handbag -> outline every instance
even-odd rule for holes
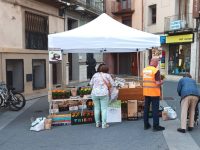
[[[114,88],[110,82],[106,82],[101,73],[101,76],[105,85],[107,86],[109,93],[109,100],[112,101],[117,100],[119,91],[115,86]]]
[[[110,95],[110,93],[112,86],[110,82],[108,82],[110,81],[106,82],[101,73],[100,73],[104,83],[107,87],[109,92]]]

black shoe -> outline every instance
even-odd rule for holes
[[[165,130],[165,127],[159,126],[154,126],[153,129],[153,131],[161,131]]]
[[[151,125],[149,124],[145,125],[144,126],[144,130],[148,130],[147,129],[151,128]]]
[[[178,128],[177,130],[178,132],[185,133],[187,131],[184,129]]]
[[[193,127],[188,127],[188,131],[192,131],[193,129]]]

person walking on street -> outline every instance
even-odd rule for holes
[[[194,126],[194,121],[195,109],[199,99],[199,93],[197,85],[195,81],[195,80],[192,79],[192,76],[188,73],[186,73],[183,78],[179,80],[177,88],[178,95],[181,96],[181,128],[178,128],[177,131],[183,133],[184,133],[186,132],[187,116],[189,110],[189,120],[188,131],[192,131]]]
[[[87,69],[87,75],[90,80],[95,73],[96,73],[96,68],[95,70],[96,65],[96,61],[93,56],[90,56],[88,60],[86,62],[87,66],[88,64]]]
[[[152,103],[153,122],[153,131],[160,131],[165,130],[165,128],[159,125],[159,102],[161,94],[161,86],[163,83],[162,79],[161,81],[160,71],[157,69],[158,63],[159,60],[156,58],[152,58],[150,62],[150,65],[143,69],[143,94],[145,98],[144,113],[144,129],[146,130],[150,128],[151,128],[151,124],[149,122],[149,112],[150,104]]]
[[[108,74],[109,68],[104,64],[100,64],[97,70],[97,73],[94,74],[90,82],[90,85],[92,85],[92,91],[91,93],[92,99],[94,103],[94,111],[95,117],[96,127],[100,127],[102,125],[102,128],[106,128],[109,127],[109,126],[106,121],[107,121],[107,111],[109,99],[109,89],[108,85],[113,86],[114,86],[114,81],[111,76],[112,75]],[[101,114],[101,119],[102,123],[100,121],[100,112]]]

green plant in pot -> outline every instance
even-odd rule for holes
[[[65,98],[70,98],[70,94],[72,93],[68,90],[66,90],[65,93]]]

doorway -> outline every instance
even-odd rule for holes
[[[23,59],[6,59],[6,82],[8,86],[9,87],[13,87],[18,92],[23,92],[24,90],[24,66]]]
[[[41,59],[33,59],[32,62],[32,68],[33,80],[32,85],[33,83],[33,88],[34,90],[46,88],[46,61],[43,59],[39,60]]]

